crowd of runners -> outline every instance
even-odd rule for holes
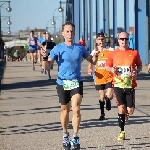
[[[41,68],[41,73],[44,74],[48,74],[48,79],[51,79],[50,70],[51,69],[53,68],[53,64],[50,69],[47,67],[48,63],[48,56],[50,53],[51,49],[53,49],[56,45],[55,43],[51,41],[51,36],[47,31],[43,33],[39,32],[38,33],[37,38],[34,34],[34,31],[30,31],[30,35],[28,39],[27,37],[27,44],[29,47],[29,51],[31,58],[32,68],[33,72],[35,69],[35,65],[37,62],[38,59],[38,62]],[[46,51],[47,52],[43,53],[42,49],[46,49]]]
[[[90,54],[85,47],[80,44],[74,43],[75,30],[75,26],[72,22],[67,22],[62,25],[62,34],[64,38],[63,42],[57,45],[50,41],[50,34],[46,32],[41,35],[39,32],[37,41],[35,40],[33,31],[30,32],[30,36],[28,39],[28,43],[30,47],[30,51],[32,59],[32,69],[35,70],[34,64],[35,62],[35,54],[38,49],[38,61],[41,67],[41,73],[48,74],[50,79],[50,70],[52,67],[55,60],[58,66],[58,77],[56,81],[57,85],[57,90],[60,106],[61,104],[61,114],[60,118],[63,131],[63,148],[67,150],[71,149],[71,144],[73,149],[80,149],[80,141],[78,133],[81,119],[80,106],[82,101],[83,93],[83,83],[81,75],[81,67],[83,58],[87,60],[89,63],[87,66],[87,73],[92,76],[95,84],[95,88],[98,92],[99,97],[97,102],[99,103],[100,113],[99,120],[104,120],[106,116],[104,110],[111,111],[111,100],[116,98],[116,104],[118,108],[118,112],[115,113],[118,115],[118,123],[120,130],[117,140],[125,140],[125,128],[124,130],[125,123],[133,113],[135,108],[135,89],[137,85],[136,81],[136,77],[138,73],[142,70],[142,63],[138,51],[132,49],[128,47],[129,38],[129,34],[125,31],[118,34],[118,40],[119,46],[113,51],[106,47],[105,37],[104,33],[97,33],[96,37],[96,41],[93,49]],[[69,114],[71,105],[72,105],[73,117],[72,116],[73,135],[71,140],[68,132],[67,127],[69,123]]]

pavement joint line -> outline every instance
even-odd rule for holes
[[[150,115],[147,113],[146,113],[138,108],[135,108],[135,109],[144,114],[145,114],[145,115],[150,117]]]

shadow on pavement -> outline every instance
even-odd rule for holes
[[[40,108],[36,108],[24,110],[23,109],[21,110],[22,109],[18,110],[4,111],[0,111],[0,115],[3,116],[7,116],[5,117],[10,116],[17,116],[27,114],[31,115],[29,114],[42,114],[46,113],[44,114],[51,113],[60,112],[60,106],[55,106],[53,107],[48,107]],[[56,109],[59,108],[59,110],[53,110]]]
[[[138,80],[150,80],[150,74],[140,73],[142,74],[138,74],[137,79]]]
[[[26,88],[41,87],[47,86],[50,85],[56,85],[56,79],[52,79],[50,80],[40,80],[28,82],[21,82],[9,84],[3,84],[2,89],[3,90],[17,89]]]
[[[40,124],[31,124],[23,126],[12,126],[4,127],[0,127],[0,135],[4,135],[21,134],[26,134],[38,132],[42,132],[57,131],[62,130],[61,123],[59,122],[52,122],[54,123]],[[107,119],[103,121],[99,121],[98,119],[94,119],[86,120],[81,121],[80,128],[81,129],[85,129],[89,128],[90,129],[99,127],[103,127],[112,126],[110,127],[118,126],[118,124],[117,117],[115,118],[108,118]],[[139,124],[150,123],[150,121],[149,117],[145,117],[149,119],[142,119],[141,120],[142,116],[139,116],[139,120],[136,116],[137,119],[129,120],[130,121],[126,122],[126,125],[135,124]],[[68,128],[68,129],[72,129],[72,126],[70,121]],[[110,119],[111,119],[111,121],[109,120]],[[113,122],[112,120],[113,119]]]

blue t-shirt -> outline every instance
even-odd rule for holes
[[[68,80],[77,79],[78,81],[82,81],[81,72],[81,68],[82,58],[86,58],[90,55],[86,49],[82,45],[76,44],[71,45],[73,46],[68,46],[64,43],[60,43],[51,50],[49,57],[50,58],[57,61],[58,67],[58,77],[56,82],[60,85],[63,85],[63,81],[61,80]]]
[[[42,37],[39,37],[38,40],[39,43],[41,44],[46,41],[46,39]]]

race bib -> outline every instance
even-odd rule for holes
[[[98,64],[98,68],[101,69],[105,69],[106,61],[101,61],[103,60],[97,62]]]
[[[35,45],[35,41],[30,41],[30,45]]]
[[[74,89],[78,87],[79,87],[79,83],[78,80],[63,80],[63,84],[64,82],[63,86],[64,90],[69,90]]]
[[[130,66],[120,66],[116,67],[118,68],[118,76],[131,76],[131,70]]]

